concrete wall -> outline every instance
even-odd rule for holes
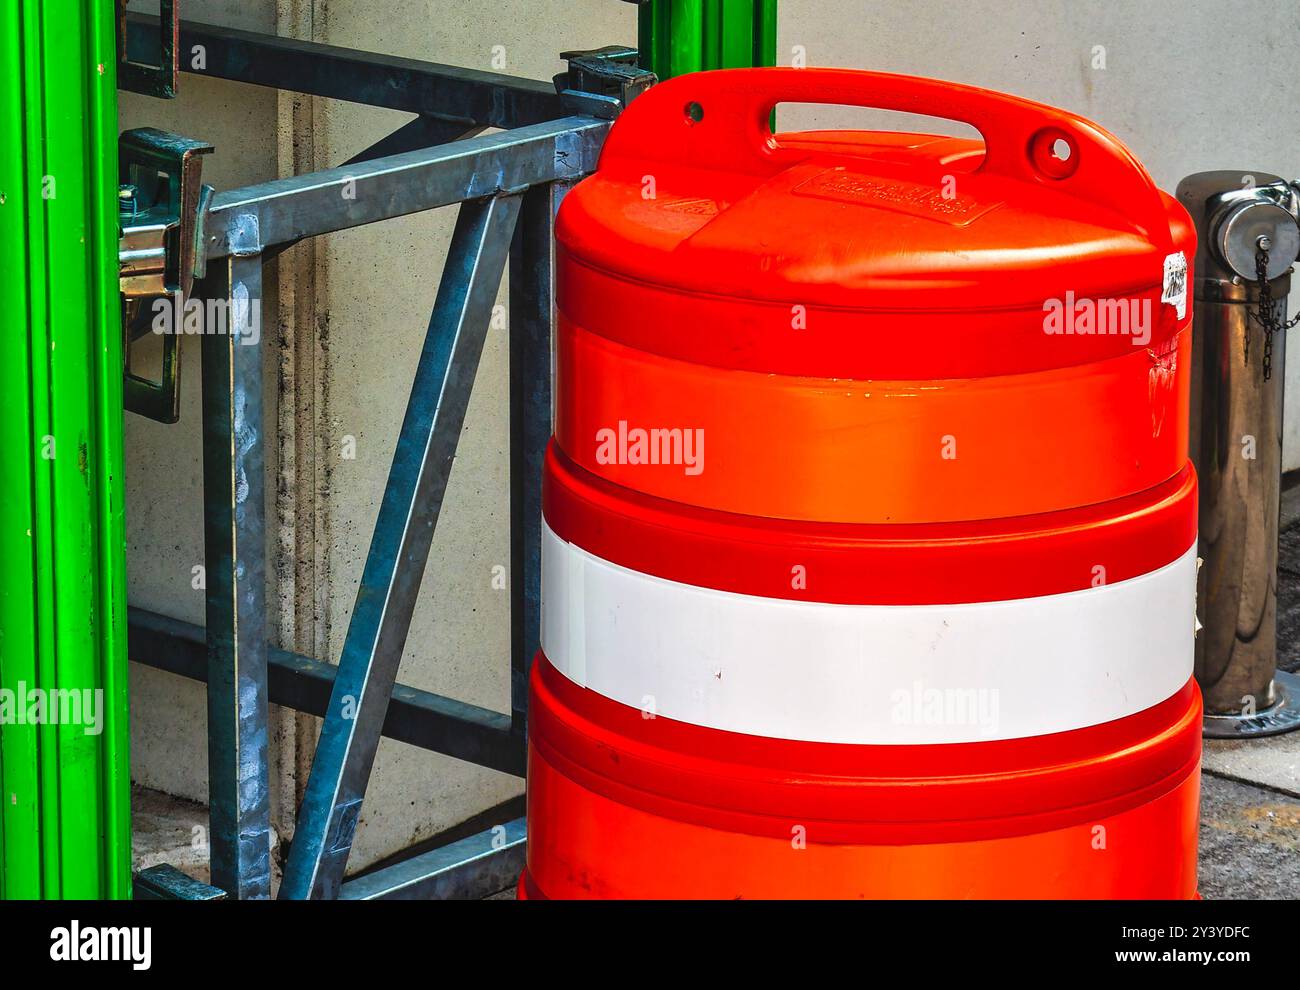
[[[1166,189],[1190,171],[1222,167],[1300,175],[1300,116],[1291,51],[1300,13],[1289,0],[1157,0],[1145,3],[914,0],[906,4],[870,4],[845,0],[781,0],[778,62],[862,67],[935,76],[1013,92],[1089,115],[1128,143]],[[454,215],[447,210],[343,233],[294,249],[268,276],[275,330],[267,339],[268,415],[276,415],[281,437],[270,458],[279,483],[268,485],[279,526],[269,540],[277,577],[274,633],[282,643],[335,661],[339,655]],[[505,331],[490,334],[400,675],[401,681],[501,710],[508,708],[508,593],[492,590],[492,566],[508,564]],[[543,79],[560,70],[559,51],[635,41],[635,9],[615,0],[273,0],[264,4],[187,0],[185,16],[352,47],[483,68]],[[129,96],[123,99],[123,126],[154,124],[215,141],[208,177],[220,188],[337,164],[400,124],[404,115],[186,77],[175,105]],[[202,621],[201,593],[190,588],[190,567],[202,558],[196,347],[189,347],[183,423],[165,428],[128,416],[131,601],[193,621]],[[517,780],[386,741],[381,746],[352,860],[354,868],[382,858],[520,792]],[[134,666],[134,774],[146,785],[200,799],[205,789],[204,708],[201,688]],[[315,720],[276,713],[276,826],[287,835],[314,746]],[[781,114],[781,127],[862,126],[870,117],[843,109],[798,107]],[[1288,421],[1288,466],[1300,465],[1300,414]],[[1233,30],[1247,15],[1272,26],[1272,35]],[[1265,98],[1278,102],[1271,121],[1256,109]],[[1300,384],[1299,360],[1289,369],[1288,384]],[[1094,68],[1098,45],[1104,48],[1104,68]]]
[[[194,568],[204,563],[200,402],[200,343],[197,337],[181,338],[182,413],[179,424],[167,426],[127,413],[125,420],[129,604],[202,625],[204,619],[204,592],[195,586]],[[154,126],[212,142],[218,150],[204,160],[204,180],[218,188],[232,188],[276,177],[278,96],[271,91],[185,76],[179,98],[171,102],[123,92],[120,101],[120,128]],[[206,703],[203,685],[133,663],[130,670],[132,771],[136,783],[182,797],[206,801]],[[275,31],[275,5],[250,4],[234,0],[191,0],[184,7],[186,17],[256,31]],[[157,339],[146,337],[133,346],[151,375],[148,362],[160,349]],[[150,12],[148,5],[133,3],[130,9]]]
[[[851,0],[779,0],[778,64],[803,56],[809,64],[865,68],[947,79],[1008,92],[1062,107],[1094,120],[1129,145],[1162,188],[1172,192],[1181,178],[1193,172],[1221,168],[1271,172],[1294,180],[1300,173],[1300,90],[1291,53],[1300,34],[1300,7],[1289,0],[1144,0],[1138,3],[1077,0],[1047,3],[1036,0],[912,0],[906,3],[862,3]],[[1300,359],[1287,368],[1284,469],[1300,468]],[[816,110],[800,107],[780,117],[780,127],[860,126],[869,116],[837,109]],[[906,128],[906,119],[882,125]],[[1095,68],[1099,48],[1105,68]],[[1300,300],[1300,293],[1292,293],[1292,311]]]

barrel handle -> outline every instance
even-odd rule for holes
[[[612,130],[601,159],[602,168],[622,160],[673,163],[688,166],[769,176],[808,156],[808,152],[778,145],[769,128],[770,113],[778,103],[840,104],[921,114],[968,123],[982,133],[987,151],[978,172],[1046,186],[1125,215],[1159,244],[1171,241],[1168,219],[1160,192],[1142,165],[1119,140],[1086,118],[1030,100],[962,84],[896,74],[833,68],[789,68],[775,67],[690,73],[658,84],[634,100]],[[1069,156],[1062,159],[1051,154],[1058,139],[1069,145]]]

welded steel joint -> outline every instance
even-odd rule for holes
[[[555,76],[554,81],[562,102],[571,111],[604,119],[615,119],[631,100],[657,82],[655,74],[639,67],[637,49],[624,46],[607,46],[596,50],[562,52],[560,57],[568,63],[568,71]]]

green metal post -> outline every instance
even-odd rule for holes
[[[130,830],[125,633],[125,544],[123,503],[122,338],[118,262],[114,0],[8,0],[0,6],[0,285],[7,315],[0,340],[0,602],[0,896],[7,898],[101,898],[130,896]]]
[[[711,69],[775,65],[776,0],[652,0],[639,8],[639,46],[642,67],[651,70],[661,79],[690,72]]]

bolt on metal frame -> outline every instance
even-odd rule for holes
[[[270,896],[268,705],[272,701],[325,716],[280,892],[282,898],[473,896],[493,891],[523,866],[522,820],[346,883],[343,875],[380,735],[523,776],[527,671],[539,639],[541,462],[550,432],[554,213],[570,184],[593,170],[610,122],[573,112],[553,84],[186,22],[180,29],[180,50],[204,45],[208,75],[418,113],[418,118],[341,167],[214,194],[200,219],[207,268],[194,293],[207,300],[259,299],[264,260],[301,239],[448,205],[461,204],[339,666],[270,648],[266,625],[262,362],[260,348],[243,343],[250,327],[237,315],[227,334],[204,333],[202,346],[207,631],[135,608],[129,612],[131,658],[208,682],[212,884],[234,899]],[[510,320],[511,548],[511,712],[501,714],[397,684],[396,675],[499,281],[507,261],[511,268]],[[126,15],[127,54],[143,63],[160,26],[157,17]],[[150,896],[197,896],[181,876],[151,876]],[[506,130],[435,144],[489,127]]]

